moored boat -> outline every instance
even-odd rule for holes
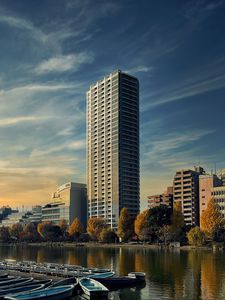
[[[108,296],[109,291],[104,285],[97,281],[93,279],[89,278],[81,278],[80,280],[79,278],[79,283],[84,293],[90,297],[97,297],[99,300],[99,298]]]
[[[123,276],[121,277],[101,278],[93,278],[96,280],[106,286],[106,287],[110,289],[119,288],[130,287],[135,286],[141,284],[146,280],[140,277],[139,278],[135,278],[127,276]]]
[[[10,293],[10,294],[15,294],[20,293],[26,291],[31,291],[45,288],[45,285],[43,284],[33,284],[29,285],[26,285],[18,287],[14,287],[10,288],[10,292],[9,293],[9,289],[1,290],[0,291],[0,299],[2,299],[7,295]]]
[[[70,277],[70,278],[63,279],[53,283],[51,286],[52,287],[62,286],[67,285],[71,285],[73,284],[74,286],[78,284],[78,280],[74,277]]]
[[[0,289],[2,289],[14,287],[18,287],[24,285],[26,285],[32,282],[33,280],[33,278],[21,278],[13,280],[2,282],[4,283],[0,283]]]
[[[63,299],[71,297],[73,293],[74,285],[64,285],[66,286],[53,287],[49,287],[45,289],[38,290],[29,292],[16,294],[10,295],[5,296],[5,299],[12,300],[63,300]]]
[[[115,274],[115,272],[109,271],[111,272],[99,273],[92,273],[87,275],[86,277],[93,278],[93,279],[98,278],[110,278],[114,276]]]
[[[129,274],[128,272],[128,277],[133,278],[138,278],[144,280],[145,280],[145,276],[147,275],[143,272],[130,272]]]

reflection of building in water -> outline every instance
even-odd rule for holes
[[[60,220],[65,219],[69,225],[71,224],[75,218],[78,218],[84,226],[86,226],[87,216],[87,205],[86,188],[85,184],[70,182],[59,187],[53,195],[53,201],[43,206],[42,211],[42,221],[50,221],[59,224]]]
[[[204,253],[201,260],[201,294],[202,292],[201,298],[202,300],[215,299],[225,299],[223,298],[225,294],[224,293],[222,298],[218,296],[222,288],[223,284],[224,265],[221,262],[222,255],[218,253],[217,254],[211,253]]]

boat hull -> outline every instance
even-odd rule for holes
[[[16,295],[9,295],[5,297],[5,299],[12,300],[59,300],[63,300],[67,298],[72,297],[73,293],[74,286],[72,285],[68,285],[70,286],[59,287],[55,287],[41,290],[32,292],[15,294]]]

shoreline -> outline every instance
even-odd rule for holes
[[[144,249],[161,250],[180,251],[200,250],[209,251],[214,251],[216,250],[223,251],[225,250],[225,246],[224,245],[214,244],[216,245],[196,246],[185,245],[178,247],[169,246],[154,244],[146,244],[118,243],[85,243],[69,242],[71,243],[65,242],[37,242],[33,243],[0,243],[0,246],[18,246],[23,247],[30,246],[35,247],[58,248],[112,248],[110,249],[117,248],[121,248]]]

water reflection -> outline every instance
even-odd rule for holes
[[[199,251],[168,251],[154,250],[142,248],[106,248],[94,247],[90,248],[82,247],[73,247],[64,249],[61,247],[56,248],[35,246],[36,247],[22,246],[0,246],[0,255],[1,259],[7,258],[21,260],[34,260],[38,262],[53,262],[104,268],[112,268],[118,275],[126,275],[132,271],[142,271],[146,273],[146,286],[141,286],[129,289],[123,289],[116,291],[110,293],[110,300],[123,299],[135,300],[162,299],[174,299],[178,300],[183,299],[203,299],[201,300],[225,299],[225,272],[224,263],[225,255],[223,252]]]

